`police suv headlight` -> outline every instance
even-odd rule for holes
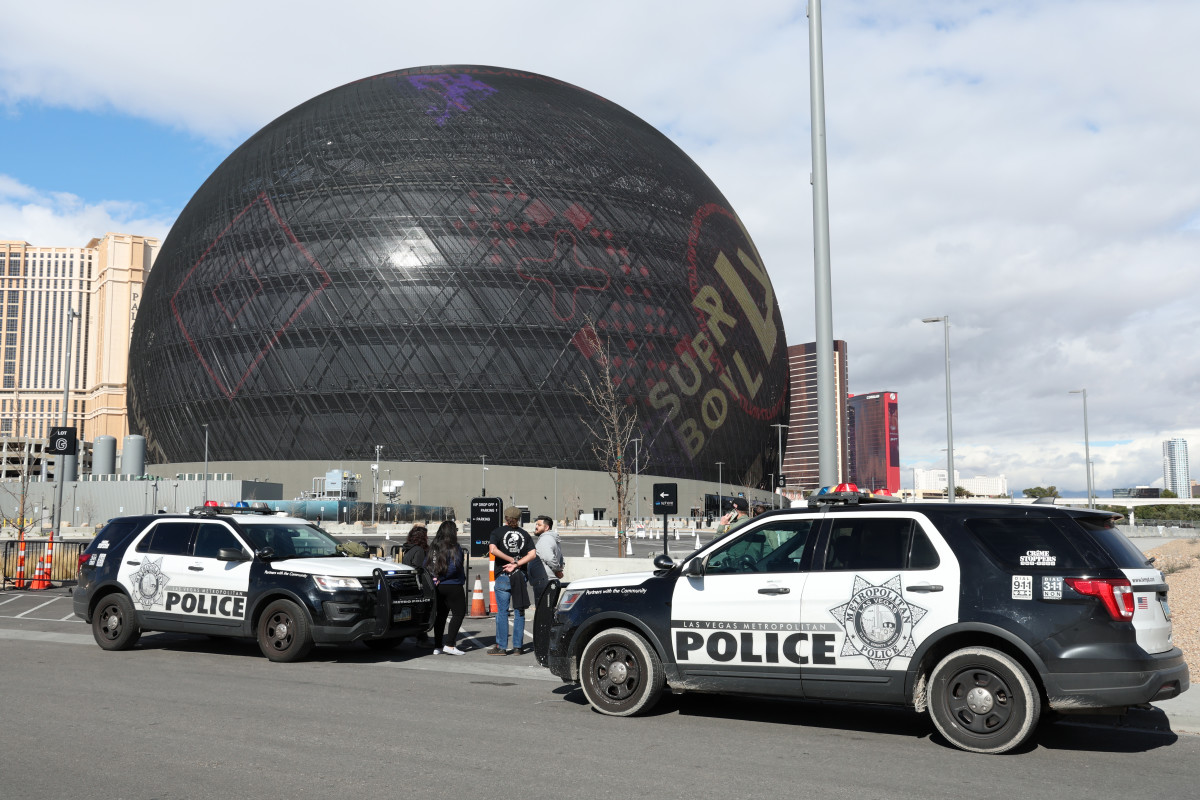
[[[341,590],[361,590],[363,585],[358,578],[314,575],[313,579],[319,589],[331,592]]]
[[[558,601],[557,610],[563,612],[570,610],[577,601],[585,594],[585,590],[568,590],[562,593]]]

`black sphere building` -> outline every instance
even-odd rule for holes
[[[144,435],[152,462],[200,461],[208,422],[212,459],[275,460],[369,458],[380,444],[389,459],[459,463],[477,462],[599,470],[580,416],[590,413],[576,390],[607,352],[622,400],[638,412],[641,467],[654,474],[690,478],[711,476],[719,459],[728,482],[760,485],[776,463],[774,423],[785,421],[788,372],[784,332],[775,294],[753,242],[722,195],[695,163],[651,125],[599,96],[545,76],[489,67],[451,66],[403,70],[357,81],[320,95],[274,120],[231,154],[192,197],[165,241],[145,287],[130,352],[129,401],[132,432]]]

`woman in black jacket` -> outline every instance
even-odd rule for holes
[[[429,547],[428,542],[427,528],[423,525],[416,524],[410,530],[406,540],[402,547],[402,554],[401,563],[412,567],[419,572],[423,570],[427,557]],[[429,646],[430,642],[427,634],[423,632],[416,636],[416,641],[419,646]]]

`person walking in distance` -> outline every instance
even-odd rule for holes
[[[435,584],[437,597],[433,646],[433,654],[463,655],[464,651],[456,648],[455,643],[462,621],[466,614],[466,600],[464,592],[466,577],[464,568],[465,558],[463,551],[457,540],[457,526],[454,521],[446,520],[439,527],[424,564]],[[449,629],[443,633],[449,615]]]
[[[545,514],[536,518],[534,534],[537,536],[535,550],[538,557],[536,561],[531,563],[528,571],[530,583],[534,590],[534,601],[539,598],[552,578],[559,579],[563,578],[565,562],[558,533],[553,530],[554,520]]]
[[[513,505],[504,509],[504,525],[492,532],[488,551],[494,556],[498,568],[494,586],[496,601],[496,643],[486,652],[490,655],[510,655],[514,649],[509,647],[508,612],[510,604],[513,610],[513,643],[518,653],[523,652],[523,642],[525,622],[525,609],[530,605],[525,566],[537,556],[533,539],[520,525],[521,511]]]

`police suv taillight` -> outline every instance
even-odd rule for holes
[[[1120,621],[1133,619],[1134,611],[1134,600],[1131,583],[1126,579],[1093,579],[1065,578],[1064,581],[1079,594],[1100,598],[1112,619]]]
[[[559,599],[557,610],[563,612],[567,611],[585,594],[585,590],[572,590],[568,589],[562,593]]]

